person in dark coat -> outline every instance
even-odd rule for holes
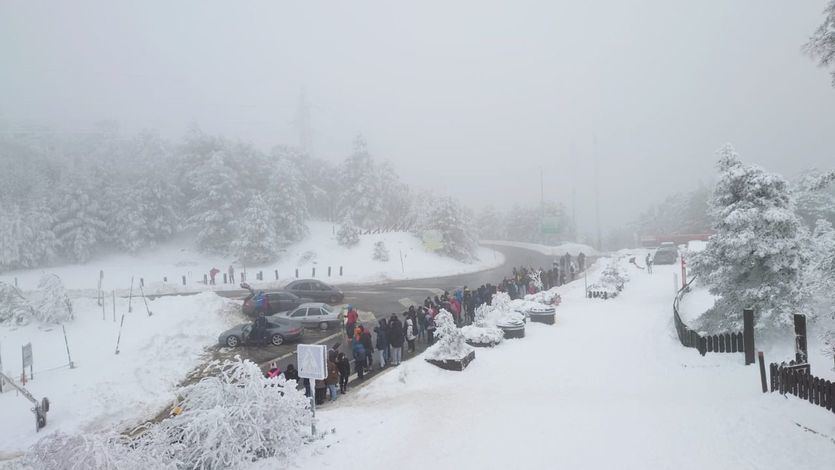
[[[362,326],[360,326],[361,332],[360,339],[365,350],[366,354],[366,360],[367,370],[370,371],[372,370],[373,362],[373,356],[374,350],[373,341],[371,333]]]
[[[388,326],[385,318],[384,318],[379,320],[378,326],[374,328],[376,335],[376,347],[379,354],[379,358],[380,368],[383,368],[390,361],[389,354]]]
[[[433,317],[431,313],[428,311],[424,312],[425,322],[427,326],[427,341],[429,346],[434,345],[434,335],[436,328],[435,322]]]
[[[284,373],[285,379],[288,380],[294,380],[298,382],[299,379],[298,370],[296,369],[294,364],[290,363],[291,364],[288,364]]]
[[[402,349],[404,342],[403,325],[394,313],[390,317],[388,324],[388,338],[391,349],[391,364],[396,366],[400,364],[402,356]]]
[[[352,342],[352,351],[355,364],[355,370],[359,379],[363,379],[367,363],[367,353],[361,339],[362,332],[358,326]]]
[[[350,375],[350,362],[347,357],[344,353],[340,352],[337,356],[337,361],[336,363],[339,375],[339,384],[340,392],[344,394],[347,390],[347,387]]]

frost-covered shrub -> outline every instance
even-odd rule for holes
[[[295,386],[295,381],[286,382],[283,377],[266,378],[257,365],[249,361],[238,359],[212,365],[214,375],[182,389],[178,406],[183,411],[176,416],[146,426],[138,437],[84,434],[70,436],[55,434],[42,439],[28,453],[26,459],[33,468],[44,469],[138,470],[151,469],[214,469],[241,468],[258,459],[275,458],[278,466],[298,451],[308,433],[311,418],[307,399]]]
[[[353,247],[359,243],[359,231],[350,219],[347,217],[340,227],[336,234],[337,238],[338,244],[345,247]]]
[[[629,279],[628,274],[620,266],[618,260],[612,260],[606,267],[601,274],[599,284],[605,287],[608,287],[620,291]]]
[[[41,439],[27,452],[22,463],[34,469],[45,470],[143,470],[147,469],[176,470],[176,465],[162,457],[130,445],[130,440],[124,436],[87,433],[68,435],[57,431]]]
[[[507,293],[501,292],[494,294],[490,305],[484,305],[476,309],[476,324],[481,324],[491,326],[507,326],[524,324],[525,316],[514,310],[514,304]],[[484,320],[479,320],[480,316]]]
[[[436,336],[438,340],[426,350],[425,354],[428,359],[442,360],[459,360],[464,358],[472,351],[472,347],[467,345],[463,334],[456,326],[452,314],[444,309],[442,309],[435,317],[436,329]]]
[[[373,259],[377,261],[385,262],[389,261],[389,252],[384,242],[382,241],[377,241],[374,246]]]
[[[467,325],[460,330],[464,336],[466,341],[470,343],[481,344],[497,344],[504,340],[504,334],[502,330],[495,326],[495,324],[488,320],[488,314],[492,311],[492,307],[486,304],[482,304],[474,310],[474,321],[472,325]]]
[[[461,332],[467,342],[472,344],[481,345],[485,345],[487,344],[494,345],[502,342],[504,338],[504,333],[501,329],[494,326],[486,326],[482,327],[474,324],[472,325],[468,325],[461,328]]]
[[[546,291],[541,291],[531,295],[531,294],[525,296],[525,300],[536,302],[547,305],[558,306],[561,302],[561,297],[558,293],[558,288],[553,288]]]
[[[54,274],[46,274],[39,280],[38,289],[31,295],[31,299],[35,312],[36,318],[42,322],[51,323],[59,323],[73,318],[72,302],[67,295],[60,277]]]
[[[27,324],[35,315],[35,311],[32,306],[22,294],[20,290],[9,284],[0,281],[0,324],[7,323],[12,323],[20,325]]]
[[[271,457],[286,458],[295,454],[302,444],[310,425],[311,416],[308,410],[308,400],[295,386],[295,381],[287,382],[282,378],[266,378],[257,365],[250,361],[226,361],[216,366],[216,374],[181,390],[182,399],[178,405],[184,411],[177,416],[160,422],[152,435],[152,445],[158,446],[170,442],[176,442],[174,454],[179,467],[215,469],[224,468],[236,468],[256,459]]]

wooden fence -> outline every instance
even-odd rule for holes
[[[728,353],[747,352],[745,346],[745,335],[741,332],[729,332],[711,335],[705,335],[694,330],[684,323],[679,314],[679,307],[681,300],[690,289],[690,285],[695,281],[695,276],[683,288],[679,290],[675,298],[673,305],[674,320],[679,340],[683,346],[697,349],[702,356],[709,352],[718,353]],[[753,341],[751,341],[750,349],[753,363]]]
[[[809,364],[796,364],[794,360],[789,363],[770,364],[770,372],[771,392],[778,392],[782,394],[789,393],[812,404],[820,406],[835,413],[835,383],[815,376],[811,375]]]

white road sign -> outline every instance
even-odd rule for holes
[[[327,375],[327,346],[323,345],[309,345],[299,344],[297,347],[298,367],[299,377],[302,378],[321,380],[325,379]]]

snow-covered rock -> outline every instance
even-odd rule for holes
[[[72,303],[65,290],[61,278],[54,274],[45,274],[41,279],[38,285],[38,289],[31,294],[31,299],[37,319],[45,323],[59,323],[73,319],[73,310]]]

